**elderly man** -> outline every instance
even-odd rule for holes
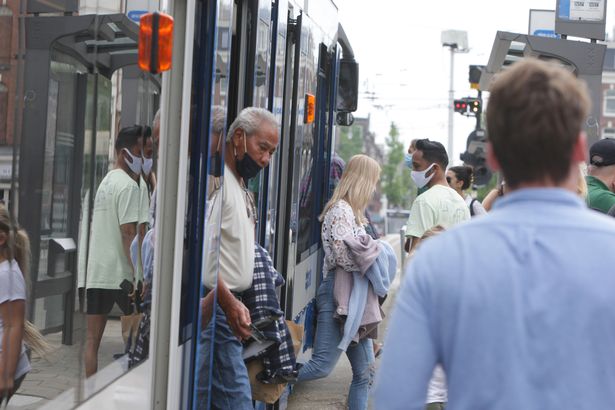
[[[507,194],[496,202],[491,214],[454,228],[423,243],[408,268],[391,321],[375,395],[375,409],[423,409],[429,377],[436,364],[442,364],[447,376],[449,407],[457,409],[578,409],[612,408],[615,401],[615,307],[613,303],[615,254],[606,250],[615,236],[615,220],[589,210],[576,194],[580,164],[586,157],[586,139],[583,129],[588,114],[589,100],[585,85],[563,68],[534,60],[523,60],[499,75],[492,86],[487,114],[489,145],[487,157],[491,167],[502,172],[507,183]]]
[[[206,404],[211,400],[212,409],[252,410],[251,390],[246,367],[242,358],[242,345],[240,340],[250,337],[250,313],[241,300],[243,292],[251,287],[254,267],[255,224],[257,213],[251,194],[247,189],[247,182],[268,165],[278,145],[278,124],[273,114],[263,109],[250,107],[243,110],[231,125],[226,137],[224,179],[219,193],[222,197],[219,268],[217,283],[211,274],[204,280],[208,290],[217,289],[216,320],[209,323],[203,334],[203,344],[200,354],[200,376],[198,391],[199,408],[207,408]],[[209,382],[207,375],[209,368],[208,356],[213,347],[213,378]]]
[[[587,203],[590,208],[597,210],[603,213],[607,213],[615,204],[615,139],[606,138],[593,144],[590,149],[590,154],[587,180],[588,190]]]

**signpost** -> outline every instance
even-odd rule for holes
[[[536,36],[558,38],[558,36],[555,31],[555,10],[530,9],[529,14],[529,25],[528,34]]]
[[[559,34],[565,39],[567,35],[586,38],[593,40],[605,40],[606,6],[607,0],[557,0],[555,27],[555,32]]]

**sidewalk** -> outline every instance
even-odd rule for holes
[[[331,374],[326,378],[319,380],[305,382],[295,385],[293,391],[288,400],[288,410],[342,410],[347,409],[345,405],[352,376],[351,366],[346,356],[342,355],[337,365]],[[394,305],[396,293],[399,287],[401,277],[399,268],[395,280],[392,286],[389,295],[383,306],[386,315],[379,329],[379,337],[378,342],[381,342],[386,333],[387,323],[392,309]],[[399,235],[389,235],[384,239],[391,244],[397,255],[399,261],[400,243]],[[378,358],[375,365],[379,364]]]
[[[24,410],[35,409],[69,389],[77,387],[80,381],[85,380],[85,374],[83,358],[85,334],[81,335],[73,346],[61,345],[61,332],[53,334],[46,335],[46,339],[54,347],[54,351],[45,358],[32,356],[31,361],[32,370],[26,377],[18,393],[12,399],[7,409],[16,410]],[[114,361],[113,355],[124,351],[124,344],[122,339],[119,319],[109,319],[104,333],[99,352],[99,370],[103,368]]]

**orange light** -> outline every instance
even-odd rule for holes
[[[140,19],[139,44],[138,62],[141,69],[155,74],[160,72],[170,70],[172,62],[173,34],[173,18],[167,14],[155,12],[144,14]]]
[[[315,109],[316,99],[314,95],[310,94],[305,94],[305,108],[304,123],[309,124],[314,122],[316,113]]]

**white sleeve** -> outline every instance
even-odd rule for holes
[[[10,301],[21,300],[25,300],[26,298],[25,281],[20,270],[16,269],[4,269],[0,271],[0,304]]]
[[[475,200],[477,201],[474,201],[473,206],[474,214],[475,216],[487,214],[487,212],[482,204],[479,200]]]
[[[358,267],[351,256],[347,247],[343,240],[349,236],[354,236],[355,217],[350,208],[335,207],[330,209],[325,219],[324,223],[328,225],[326,228],[329,233],[329,240],[336,266],[341,268],[348,272],[359,271]]]

